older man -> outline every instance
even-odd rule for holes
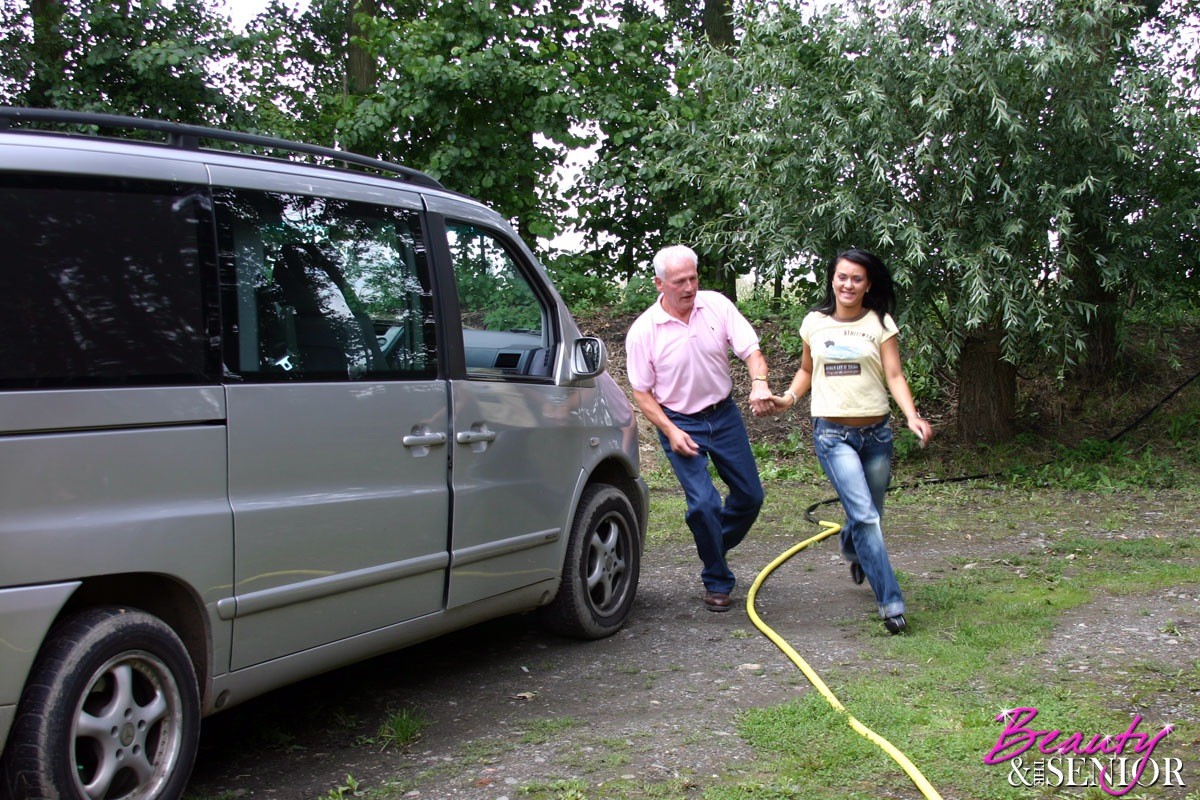
[[[755,330],[731,301],[716,291],[699,290],[698,257],[689,247],[678,245],[663,249],[654,256],[655,285],[661,295],[632,325],[626,337],[627,370],[635,401],[644,416],[656,426],[661,444],[686,494],[686,517],[702,564],[703,600],[709,611],[728,611],[736,579],[726,560],[726,554],[743,540],[761,509],[764,493],[741,413],[731,394],[730,349],[747,365],[751,375],[750,407],[755,416],[772,412],[767,366]],[[730,494],[723,500],[707,471],[710,457]]]

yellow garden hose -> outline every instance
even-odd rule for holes
[[[754,625],[778,647],[803,673],[834,709],[846,715],[851,728],[878,746],[902,767],[927,800],[942,800],[940,795],[911,761],[891,743],[868,728],[850,714],[822,680],[793,648],[772,629],[763,622],[755,610],[754,601],[759,588],[776,568],[805,548],[839,532],[842,528],[839,524],[826,521],[818,521],[823,529],[820,533],[792,547],[779,556],[760,572],[748,592],[746,603],[747,613]]]

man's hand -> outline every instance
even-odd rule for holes
[[[775,413],[775,405],[772,401],[773,396],[766,381],[760,380],[752,381],[752,386],[749,398],[749,403],[751,410],[755,416],[766,416]]]
[[[677,427],[672,426],[671,430],[666,434],[671,447],[672,451],[679,455],[690,458],[699,455],[700,449],[689,434]]]
[[[746,357],[744,361],[751,377],[751,388],[749,396],[749,406],[755,416],[764,416],[773,413],[774,407],[770,400],[772,395],[767,381],[768,365],[760,350],[756,349]]]

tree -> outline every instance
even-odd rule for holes
[[[816,14],[771,5],[748,9],[744,41],[735,53],[706,50],[704,85],[714,106],[705,125],[677,118],[663,141],[663,167],[680,178],[741,197],[733,212],[708,222],[703,235],[715,246],[750,248],[760,264],[806,266],[851,244],[876,249],[891,262],[923,355],[957,369],[960,431],[967,440],[1000,441],[1012,435],[1017,365],[1056,360],[1060,371],[1071,368],[1090,347],[1089,322],[1112,300],[1089,289],[1160,291],[1143,280],[1150,242],[1176,250],[1196,224],[1195,194],[1197,137],[1164,85],[1137,74],[1157,72],[1129,46],[1146,9],[1121,2],[927,0],[914,5],[881,3]],[[1147,142],[1150,108],[1179,133],[1166,142]],[[1184,277],[1177,262],[1150,266],[1151,273]],[[1146,174],[1151,164],[1170,165],[1152,178]]]
[[[595,26],[591,31],[588,50],[592,76],[582,92],[582,120],[594,138],[593,157],[566,195],[575,211],[573,222],[583,234],[589,256],[575,262],[601,279],[632,280],[653,249],[666,240],[670,217],[681,209],[677,197],[655,195],[645,174],[646,154],[644,140],[672,89],[671,24],[651,10],[628,2],[614,12],[609,24]]]
[[[592,83],[584,94],[584,117],[597,131],[596,157],[569,196],[578,212],[576,223],[584,233],[592,255],[586,267],[601,276],[630,280],[660,246],[686,241],[700,251],[702,284],[735,297],[737,275],[750,267],[724,248],[708,248],[693,238],[698,221],[721,212],[731,199],[704,186],[680,184],[659,169],[653,154],[655,133],[664,118],[703,116],[707,103],[695,85],[700,74],[686,58],[697,40],[724,48],[735,47],[732,5],[728,0],[673,0],[664,4],[666,13],[637,2],[618,3],[605,15],[609,23],[592,30],[589,52],[595,74],[612,76]]]
[[[228,29],[228,23],[199,0],[177,0],[170,4],[155,0],[124,0],[115,3],[98,0],[34,0],[24,8],[8,3],[0,12],[0,39],[3,43],[0,71],[7,79],[0,85],[4,103],[128,114],[202,124],[225,124],[238,117],[231,84],[224,82],[214,64],[235,56],[241,41]]]
[[[263,39],[262,57],[269,57],[268,41],[285,42],[290,62],[275,61],[276,69],[305,76],[306,97],[288,89],[272,96],[270,87],[259,83],[254,92],[267,105],[286,109],[341,146],[358,152],[399,161],[423,169],[455,189],[480,197],[502,211],[529,237],[552,237],[562,228],[564,207],[554,192],[551,177],[568,149],[584,142],[578,131],[580,82],[587,65],[581,54],[589,19],[579,2],[524,0],[501,8],[483,0],[426,3],[409,0],[327,0],[313,4],[303,15],[290,15],[279,5],[255,30]]]

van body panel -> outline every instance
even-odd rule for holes
[[[212,185],[229,188],[339,198],[361,202],[420,210],[423,206],[420,196],[397,185],[385,183],[366,175],[357,181],[353,173],[331,176],[328,171],[309,168],[282,169],[269,163],[262,168],[231,167],[217,163],[208,165]]]
[[[453,559],[448,606],[452,607],[555,577],[560,573],[564,538],[562,509],[569,506],[579,471],[584,439],[577,414],[582,390],[545,384],[462,380],[453,382],[455,443],[452,481],[454,504],[452,543]],[[485,560],[459,558],[479,548],[495,553]],[[468,435],[459,443],[457,433],[486,432],[490,438],[481,441]],[[505,552],[505,542],[524,543],[516,552]]]
[[[218,699],[217,710],[223,710],[279,687],[350,664],[381,655],[495,618],[528,610],[538,605],[547,592],[554,592],[556,581],[543,584],[534,584],[506,594],[398,623],[390,626],[325,644],[273,660],[219,676],[213,682],[213,697]]]
[[[51,391],[0,392],[0,433],[181,425],[192,423],[223,422],[225,414],[225,396],[222,387],[116,387],[118,388],[70,389]]]
[[[108,176],[203,185],[208,183],[207,170],[201,161],[179,157],[178,151],[154,148],[138,154],[116,153],[83,140],[76,146],[65,146],[62,140],[50,137],[40,138],[0,133],[0,169],[34,173],[64,174],[64,158],[70,158],[70,168],[66,171],[73,175]]]
[[[220,426],[182,426],[47,434],[13,435],[0,439],[0,508],[0,540],[4,546],[0,564],[0,586],[28,585],[128,573],[154,573],[172,576],[205,602],[214,602],[230,591],[233,551],[232,522],[226,490],[225,430]]]
[[[229,492],[236,533],[235,595],[256,596],[254,604],[235,613],[232,669],[237,669],[439,610],[443,603],[449,524],[447,388],[443,381],[268,384],[228,386]],[[405,446],[404,439],[418,433],[441,435],[442,445]]]
[[[5,589],[0,589],[0,630],[4,631],[4,636],[0,638],[0,741],[5,736],[27,675],[47,630],[56,616],[78,586],[79,582],[67,582]]]

